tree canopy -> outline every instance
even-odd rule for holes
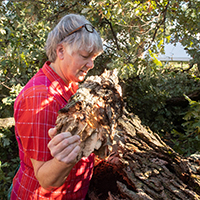
[[[103,39],[105,52],[103,56],[105,59],[101,60],[100,65],[109,68],[120,68],[123,79],[133,75],[137,75],[144,72],[149,56],[154,60],[157,65],[161,65],[156,58],[157,54],[164,51],[164,44],[169,42],[173,43],[180,42],[194,59],[193,63],[199,63],[199,34],[200,26],[199,22],[200,14],[200,2],[195,0],[189,0],[155,1],[147,0],[143,1],[111,0],[92,1],[87,0],[83,1],[53,0],[47,1],[43,0],[29,1],[16,1],[10,0],[1,2],[0,11],[0,32],[1,36],[0,43],[2,47],[0,53],[1,62],[0,66],[1,70],[1,88],[6,86],[9,88],[16,83],[25,84],[30,78],[42,65],[46,59],[44,50],[45,42],[48,33],[55,24],[64,15],[71,12],[85,15],[94,25],[100,32]]]

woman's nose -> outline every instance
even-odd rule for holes
[[[94,61],[95,60],[92,59],[88,60],[88,61],[86,65],[87,68],[93,68],[94,66]]]

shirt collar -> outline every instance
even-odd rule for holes
[[[58,92],[59,92],[62,97],[68,102],[68,101],[73,94],[75,94],[75,93],[78,88],[78,83],[76,83],[74,82],[67,86],[63,80],[61,78],[50,66],[50,61],[47,61],[42,68],[43,73],[46,75],[51,82],[53,86],[56,90]]]

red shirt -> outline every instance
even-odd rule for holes
[[[59,200],[63,199],[72,200],[83,200],[86,196],[92,174],[94,162],[94,156],[92,153],[88,158],[84,157],[78,162],[71,171],[64,184],[60,187],[52,191],[48,191],[41,187],[35,176],[32,164],[30,158],[32,158],[38,161],[47,161],[53,159],[47,146],[50,139],[48,132],[49,129],[55,126],[58,111],[65,106],[69,99],[75,92],[78,88],[78,84],[72,84],[67,87],[64,82],[49,66],[50,62],[46,62],[43,67],[27,84],[20,93],[17,98],[14,105],[15,130],[16,138],[18,142],[20,161],[20,168],[13,180],[13,187],[11,195],[11,200],[19,199],[26,200],[40,199]]]

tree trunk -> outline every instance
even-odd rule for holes
[[[184,158],[177,153],[162,141],[158,135],[152,132],[149,128],[142,125],[140,119],[136,116],[127,112],[124,107],[120,89],[118,82],[116,71],[106,71],[100,76],[93,76],[88,78],[81,86],[69,102],[66,107],[60,110],[57,121],[57,128],[59,132],[67,130],[74,134],[79,134],[81,137],[81,152],[77,158],[77,162],[83,156],[87,156],[93,152],[97,155],[96,164],[87,197],[88,200],[129,200],[168,200],[173,199],[177,200],[196,199],[200,199],[200,155]]]
[[[185,106],[189,105],[189,103],[187,99],[183,96],[179,97],[172,97],[172,98],[167,100],[166,103],[168,105],[172,106],[187,107]],[[187,95],[191,100],[198,101],[200,100],[200,90],[196,90],[198,91],[195,91]]]

